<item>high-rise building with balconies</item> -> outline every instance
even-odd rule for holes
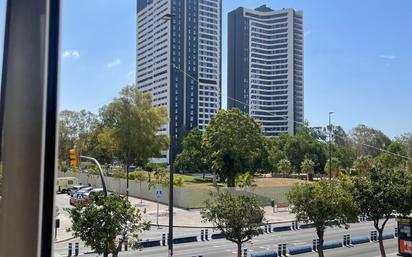
[[[171,125],[169,130],[169,124],[163,127],[160,133],[172,136],[178,143],[186,133],[197,126],[203,131],[211,119],[221,107],[221,15],[222,5],[221,0],[137,0],[137,19],[136,84],[141,91],[153,93],[153,106],[165,106],[169,112]],[[161,18],[168,14],[172,14],[172,21],[167,21]],[[168,154],[164,155],[163,161],[168,160]]]
[[[253,10],[241,7],[229,13],[228,32],[228,108],[238,108],[243,112],[251,114],[262,127],[264,134],[268,136],[274,136],[284,133],[295,134],[297,126],[304,122],[304,94],[303,35],[303,12],[292,9],[273,10],[265,5]]]

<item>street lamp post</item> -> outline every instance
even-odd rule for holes
[[[95,163],[99,170],[99,172],[101,179],[103,189],[104,193],[104,196],[107,197],[108,193],[107,195],[107,190],[102,169],[100,163],[94,158],[86,156],[80,156],[80,158],[84,159],[89,160]]]
[[[174,200],[173,193],[174,171],[173,167],[174,145],[175,142],[174,137],[174,131],[172,131],[173,125],[172,127],[171,110],[172,106],[173,105],[169,104],[170,108],[169,113],[170,116],[169,125],[170,145],[169,150],[169,162],[170,174],[169,181],[169,204],[168,208],[169,214],[169,221],[168,252],[168,256],[173,256],[173,198]],[[173,99],[172,96],[173,93],[172,86],[174,82],[174,78],[173,51],[173,47],[170,48],[170,81],[169,92],[170,101]],[[167,22],[170,22],[170,42],[172,47],[173,42],[173,35],[172,22],[174,15],[172,14],[165,14],[161,19]]]
[[[332,178],[332,131],[331,116],[335,112],[329,112],[329,180],[333,179]]]

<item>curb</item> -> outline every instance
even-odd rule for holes
[[[70,238],[66,238],[54,241],[54,242],[52,243],[57,244],[69,241],[73,239],[75,239],[75,237],[68,237]]]
[[[200,229],[204,228],[213,229],[217,229],[217,227],[209,226],[199,226],[181,225],[173,225],[174,228],[189,228]],[[286,221],[282,221],[272,222],[262,223],[262,227],[264,225],[270,225],[268,224],[274,225],[288,223],[290,223],[296,220],[284,220]],[[150,226],[153,227],[169,227],[169,225],[165,224],[160,224],[158,225],[154,223],[150,223]]]

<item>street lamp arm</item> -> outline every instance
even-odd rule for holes
[[[92,161],[93,162],[96,164],[99,170],[100,175],[102,183],[102,185],[105,197],[107,197],[108,193],[107,195],[107,190],[102,169],[100,163],[94,158],[86,156],[80,156],[80,158],[81,158]]]

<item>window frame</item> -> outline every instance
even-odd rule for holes
[[[3,167],[4,171],[0,221],[0,256],[39,257],[51,257],[53,245],[55,179],[57,139],[57,111],[59,55],[60,9],[60,0],[39,0],[35,1],[19,0],[7,0],[6,12],[3,63],[3,70],[1,84],[1,98],[0,127]],[[24,241],[24,247],[20,246]]]

